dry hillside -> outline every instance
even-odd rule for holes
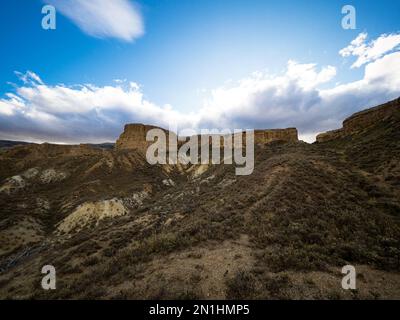
[[[259,141],[256,146],[254,174],[247,176],[236,176],[232,165],[170,166],[150,166],[139,148],[100,148],[92,146],[22,145],[0,150],[0,298],[69,299],[73,298],[118,299],[220,298],[245,299],[319,299],[400,298],[400,99],[345,120],[343,129],[320,136],[317,143],[307,144],[291,137]],[[341,288],[341,267],[347,264],[355,265],[357,270],[357,291],[346,291]],[[57,271],[57,290],[45,291],[40,287],[42,265],[53,264]],[[141,138],[127,137],[133,143]]]

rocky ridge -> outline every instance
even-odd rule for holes
[[[149,125],[139,124],[129,124],[125,126],[124,131],[120,136],[116,143],[115,149],[118,151],[124,150],[135,149],[145,154],[147,149],[153,142],[146,141],[146,135],[149,130],[154,129],[160,129],[166,133],[167,145],[168,150],[168,137],[172,134],[176,140],[176,133],[173,133],[165,129]],[[285,129],[276,129],[254,130],[254,140],[255,144],[263,144],[275,141],[294,142],[298,142],[298,132],[296,128],[289,128]],[[187,141],[189,137],[182,137],[177,143],[178,147]],[[220,135],[220,145],[223,146],[223,135]],[[209,135],[209,144],[212,144],[212,137],[216,135]],[[201,135],[198,135],[197,138],[200,145]],[[245,144],[245,139],[242,140]]]
[[[329,131],[325,133],[319,134],[316,138],[317,142],[325,142],[348,136],[364,130],[378,122],[381,122],[393,115],[394,113],[399,112],[400,106],[400,98],[391,101],[386,103],[354,114],[348,118],[343,121],[343,127],[340,129]]]

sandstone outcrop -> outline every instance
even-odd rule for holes
[[[166,134],[167,142],[168,140],[168,136],[172,133],[164,129],[149,125],[139,124],[129,124],[125,126],[124,131],[116,142],[116,150],[120,150],[135,149],[145,153],[147,149],[153,142],[146,141],[146,135],[149,130],[154,129],[162,129]],[[257,130],[254,131],[255,144],[262,144],[269,143],[273,141],[278,141],[294,142],[298,141],[298,133],[296,128],[289,128],[287,129],[279,129]],[[198,134],[198,142],[201,143],[201,136]],[[221,136],[220,144],[223,145],[223,137]],[[185,142],[179,141],[178,143],[178,147]],[[211,135],[209,138],[210,145],[212,141]],[[243,138],[243,142],[245,142],[245,138]]]
[[[108,218],[116,217],[124,215],[128,212],[121,199],[114,199],[95,202],[87,202],[81,205],[73,212],[62,221],[57,227],[57,231],[63,233],[68,233],[75,229],[79,230],[92,223],[96,223],[96,226],[102,220]]]
[[[354,114],[348,118],[344,120],[342,128],[324,133],[321,134],[316,137],[317,142],[324,142],[348,136],[354,134],[363,130],[380,121],[384,121],[391,116],[396,112],[400,112],[400,98],[394,100],[384,104],[359,112]]]
[[[344,131],[341,129],[336,129],[338,130],[334,130],[319,134],[316,138],[316,142],[320,143],[329,141],[337,139],[345,136]]]
[[[138,124],[126,124],[123,132],[120,136],[115,145],[116,150],[136,149],[141,152],[146,153],[148,146],[154,143],[146,141],[146,135],[149,130],[155,129],[159,129],[163,130],[166,134],[166,138],[168,139],[168,131],[158,127],[150,125]]]
[[[258,144],[262,144],[269,143],[273,141],[279,141],[294,142],[298,141],[298,132],[296,128],[289,128],[285,129],[279,129],[259,130],[255,130],[255,143]]]
[[[63,181],[68,177],[68,173],[64,171],[58,170],[52,168],[43,170],[39,168],[30,168],[24,172],[6,179],[3,185],[0,186],[0,194],[5,193],[9,195],[17,192],[22,190],[31,185],[36,183],[43,184],[49,184]]]

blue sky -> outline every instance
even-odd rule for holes
[[[116,5],[128,5],[133,14],[123,18],[111,15],[110,29],[99,35],[88,34],[76,21],[87,18],[68,15],[69,8],[58,8],[59,0],[4,0],[1,5],[1,22],[2,55],[0,61],[0,138],[58,142],[80,142],[115,139],[125,122],[144,121],[164,125],[170,120],[179,122],[181,126],[196,127],[222,125],[228,126],[269,127],[298,126],[307,141],[317,133],[340,125],[341,118],[359,109],[400,95],[396,74],[384,75],[389,82],[385,88],[378,87],[374,96],[373,78],[382,71],[371,64],[378,63],[384,68],[397,61],[398,44],[396,35],[400,32],[400,1],[357,1],[315,0],[311,1],[221,0],[144,0],[140,1],[118,0]],[[356,54],[339,54],[340,50],[346,47],[361,34],[368,35],[361,46],[365,44],[373,50],[373,41],[383,36],[390,44],[387,50],[357,67],[351,66],[360,56]],[[43,30],[41,26],[41,9],[45,3],[54,4],[57,10],[57,30]],[[341,8],[347,4],[353,5],[357,11],[357,30],[344,30],[341,26]],[[129,40],[120,35],[138,16],[143,26],[143,33],[127,30]],[[93,105],[96,99],[104,98],[108,87],[115,88],[109,105]],[[24,74],[29,71],[41,78],[40,83],[17,78],[15,70]],[[89,22],[107,27],[107,23],[102,23],[102,0],[95,0],[101,14]],[[76,99],[85,85],[96,92],[80,101]],[[71,99],[76,103],[89,104],[82,107],[85,112],[67,110]],[[298,75],[303,70],[313,71],[306,78],[313,83],[305,85]],[[59,128],[78,132],[65,134],[53,126],[54,121],[61,121]],[[65,0],[70,7],[82,5],[85,0]],[[285,85],[286,97],[278,94],[283,90],[278,83],[291,82],[292,87]],[[288,76],[289,60],[297,63],[289,73],[296,73],[295,78]],[[354,105],[346,109],[341,106],[334,110],[334,103],[346,103]],[[51,103],[64,105],[65,110],[55,110]],[[368,77],[365,70],[370,63],[372,71]],[[141,100],[131,104],[128,99]],[[88,129],[77,129],[84,124]],[[115,82],[116,78],[126,82]],[[284,104],[291,104],[289,110]]]

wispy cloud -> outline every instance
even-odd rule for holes
[[[27,73],[22,73],[18,71],[16,71],[14,72],[21,81],[25,84],[43,84],[43,82],[39,76],[33,72],[29,71],[25,72]]]
[[[339,51],[339,54],[344,57],[354,56],[358,59],[353,63],[352,68],[358,68],[362,66],[367,63],[374,61],[379,58],[388,53],[398,48],[400,44],[400,33],[384,34],[374,40],[367,43],[366,42],[368,35],[367,33],[360,33],[357,38],[352,41],[349,46],[346,47]]]
[[[70,19],[84,32],[91,36],[102,38],[117,38],[128,42],[138,38],[144,34],[144,26],[143,19],[137,7],[128,0],[43,0],[47,3],[55,6],[57,10]]]

